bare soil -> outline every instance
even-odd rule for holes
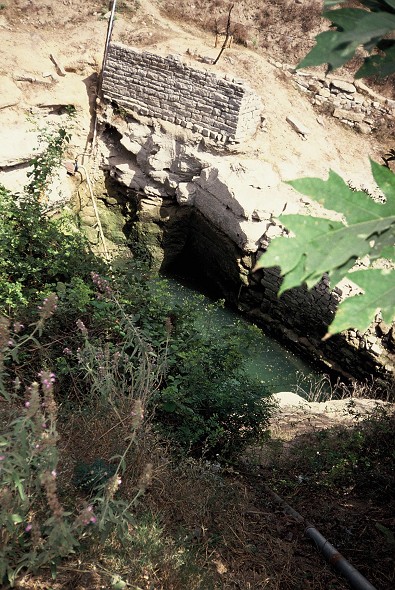
[[[251,41],[248,48],[238,43],[225,51],[216,67],[201,63],[206,58],[215,58],[218,53],[212,31],[217,12],[208,13],[212,3],[199,2],[194,11],[181,3],[177,11],[171,3],[136,2],[120,2],[112,38],[162,55],[177,54],[187,63],[243,78],[262,97],[268,131],[258,133],[254,140],[237,148],[241,153],[271,163],[285,181],[305,174],[324,177],[331,168],[356,185],[370,188],[374,186],[370,171],[368,156],[379,161],[390,146],[381,142],[380,137],[360,135],[325,115],[319,116],[307,99],[296,90],[287,76],[267,61],[270,54],[260,45],[255,49]],[[0,27],[2,39],[2,51],[0,57],[0,77],[8,82],[7,97],[12,106],[0,109],[1,136],[0,160],[6,161],[12,139],[18,132],[31,129],[31,123],[26,123],[26,114],[34,115],[35,120],[55,115],[62,105],[72,104],[77,107],[78,115],[70,151],[73,155],[86,149],[97,88],[97,78],[102,62],[108,18],[107,6],[104,2],[89,0],[83,3],[73,0],[36,1],[17,0],[0,10]],[[273,29],[271,46],[275,46],[281,60],[288,62],[293,52],[281,55],[280,47],[275,41],[286,29],[290,34],[285,38],[300,39],[296,56],[313,44],[313,37],[322,25],[321,19],[310,29],[313,14],[317,15],[317,5],[307,20],[287,17],[283,23],[277,3],[269,3],[273,13],[268,31]],[[285,118],[290,114],[300,121],[311,131],[306,141],[290,127]],[[65,70],[65,76],[59,75],[51,54]],[[300,9],[306,14],[305,6],[292,3],[291,15]],[[195,23],[185,20],[197,13],[203,15]],[[7,103],[0,87],[0,106]],[[251,9],[245,18],[249,23],[254,19]],[[5,183],[6,175],[0,171],[0,179]],[[174,14],[177,20],[170,20],[168,13]],[[31,78],[34,82],[22,81],[22,77]],[[184,15],[180,14],[180,6],[185,8]],[[256,19],[254,27],[261,26]],[[204,30],[196,25],[205,25]]]

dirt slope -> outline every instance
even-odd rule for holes
[[[275,166],[284,180],[302,175],[325,176],[330,167],[358,185],[372,186],[368,156],[378,159],[388,146],[382,146],[373,138],[360,135],[327,117],[319,117],[305,97],[293,88],[290,81],[261,55],[239,45],[235,45],[224,53],[217,66],[202,64],[202,58],[215,58],[219,50],[214,47],[214,35],[181,22],[173,22],[161,14],[156,3],[145,0],[138,4],[133,2],[118,2],[118,12],[113,33],[114,39],[166,55],[177,53],[185,61],[196,67],[206,67],[218,72],[230,73],[245,80],[262,96],[267,122],[267,132],[258,134],[255,140],[240,148],[248,155],[267,161]],[[107,27],[108,8],[103,2],[91,0],[82,3],[77,0],[15,0],[0,11],[0,29],[2,41],[2,51],[0,55],[0,115],[1,133],[0,166],[4,167],[13,138],[18,130],[23,132],[31,128],[31,123],[26,123],[26,113],[32,114],[36,119],[55,111],[58,105],[75,104],[79,114],[73,137],[72,152],[84,150],[89,132],[98,71],[101,66]],[[286,122],[287,115],[293,115],[311,131],[305,142]],[[66,71],[63,77],[51,59],[52,54]],[[5,176],[0,173],[0,180],[4,182]],[[29,152],[28,141],[24,147]],[[22,79],[31,78],[33,82]]]

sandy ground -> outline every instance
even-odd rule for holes
[[[68,0],[17,0],[0,11],[0,31],[2,42],[2,51],[0,55],[0,167],[12,166],[22,159],[29,159],[34,145],[33,138],[14,143],[14,138],[19,137],[32,128],[32,122],[25,120],[29,114],[36,122],[55,115],[61,105],[74,104],[79,114],[74,129],[71,151],[83,152],[89,134],[98,73],[101,67],[108,21],[104,16],[107,7],[103,2]],[[202,64],[203,57],[215,58],[218,52],[212,35],[183,24],[164,19],[154,2],[143,0],[135,13],[127,12],[118,14],[112,38],[161,54],[179,54],[182,60],[196,67],[208,68],[217,72],[230,73],[247,81],[262,98],[267,122],[267,132],[259,132],[254,140],[238,148],[245,155],[271,163],[284,180],[304,175],[325,177],[330,167],[358,186],[372,186],[368,156],[378,159],[386,148],[371,137],[360,135],[338,123],[330,117],[318,116],[306,98],[293,88],[290,81],[263,57],[243,47],[235,45],[224,53],[217,66]],[[295,115],[311,132],[305,142],[286,122],[287,115]],[[65,71],[61,76],[50,55],[52,54]],[[11,176],[0,169],[0,182],[7,184],[6,178]],[[33,82],[20,79],[33,78]]]
[[[271,431],[273,435],[285,440],[292,440],[298,435],[335,426],[356,424],[360,419],[373,412],[378,408],[391,409],[393,405],[380,400],[357,398],[346,398],[339,400],[331,400],[324,402],[309,402],[292,392],[280,392],[273,396],[278,405],[277,409],[271,421]]]

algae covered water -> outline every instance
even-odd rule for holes
[[[213,305],[213,301],[207,297],[171,278],[165,278],[166,288],[175,305],[182,305],[193,301],[196,311],[196,326],[198,330],[212,337],[223,338],[224,334],[230,330],[240,338],[245,370],[248,376],[256,379],[265,384],[270,392],[291,391],[303,395],[303,391],[309,391],[312,385],[322,380],[322,374],[292,352],[283,347],[279,342],[267,335],[260,329],[252,325],[235,312],[221,305]],[[151,286],[155,290],[155,281]]]

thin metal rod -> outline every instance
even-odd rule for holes
[[[103,55],[102,66],[98,79],[96,92],[96,96],[99,97],[101,94],[103,75],[104,70],[108,52],[109,42],[110,44],[115,15],[116,5],[117,0],[113,0],[112,8],[111,13],[108,24],[106,38],[104,51]],[[98,118],[97,115],[97,105],[95,101],[95,115],[91,148],[92,153],[94,152],[95,148],[97,133]]]
[[[105,47],[103,59],[102,70],[103,71],[105,64],[105,63],[107,56],[109,43],[110,43],[113,26],[114,19],[115,15],[116,5],[117,0],[113,0],[112,8],[108,26],[107,31]]]

